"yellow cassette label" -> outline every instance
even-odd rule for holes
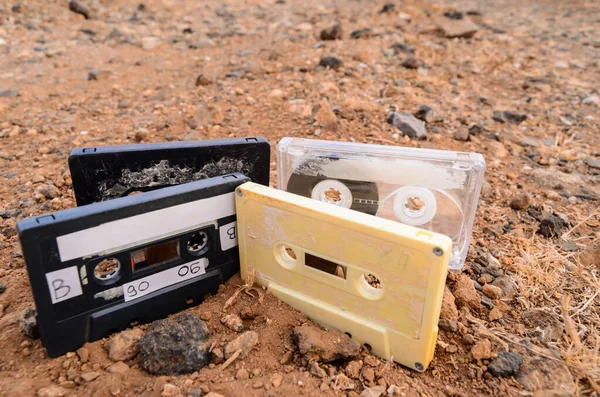
[[[373,353],[385,359],[391,359],[408,367],[423,371],[432,360],[437,336],[437,327],[452,245],[449,237],[253,183],[247,182],[236,189],[236,201],[241,274],[244,279],[250,271],[254,270],[256,283],[267,287],[272,294],[327,328],[333,328],[348,333],[359,342],[370,345]]]

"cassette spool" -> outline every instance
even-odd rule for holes
[[[76,200],[79,206],[193,181],[237,172],[241,172],[255,182],[268,186],[270,169],[270,145],[263,137],[249,137],[198,141],[188,141],[164,143],[136,144],[72,149],[68,158]]]
[[[277,147],[278,188],[307,197],[446,235],[453,239],[453,249],[449,268],[462,269],[468,251],[473,223],[485,170],[485,160],[481,154],[437,150],[396,147],[377,145],[292,138],[282,138]]]
[[[432,360],[436,342],[438,322],[452,244],[450,237],[362,213],[249,182],[237,187],[236,202],[241,275],[244,280],[250,271],[254,271],[255,282],[268,288],[271,293],[325,327],[334,328],[347,333],[361,343],[370,345],[374,354],[420,371],[424,371]]]
[[[201,302],[206,294],[217,292],[219,286],[239,270],[239,256],[237,245],[234,189],[250,179],[239,173],[226,175],[61,211],[20,221],[17,227],[36,305],[36,315],[42,341],[50,357],[55,357],[78,348],[86,342],[100,339],[114,331],[126,328],[133,324],[149,322]]]

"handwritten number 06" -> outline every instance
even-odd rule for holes
[[[190,266],[186,265],[182,266],[178,271],[178,275],[181,277],[185,277],[187,274],[191,272],[191,274],[197,274],[202,268],[200,264],[198,263],[194,263],[196,264],[191,264]]]

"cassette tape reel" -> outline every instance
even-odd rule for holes
[[[114,331],[126,328],[133,324],[150,322],[201,302],[206,294],[215,293],[219,286],[239,270],[239,256],[237,245],[234,188],[250,180],[242,174],[236,173],[57,212],[20,221],[17,227],[36,305],[36,316],[42,341],[50,357],[55,357],[78,348],[87,342],[100,339]]]
[[[450,262],[450,269],[461,269],[468,251],[472,226],[485,171],[485,162],[481,154],[351,143],[289,138],[283,138],[277,146],[278,187],[283,190],[324,202],[399,222],[446,235],[452,238],[454,244]]]
[[[425,370],[432,359],[436,343],[438,322],[452,244],[450,237],[362,213],[248,182],[236,188],[236,203],[241,274],[243,279],[253,270],[255,282],[268,288],[271,293],[325,327],[338,329],[349,334],[361,343],[370,345],[373,353],[385,359],[391,359],[419,371]]]

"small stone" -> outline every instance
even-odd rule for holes
[[[496,307],[492,309],[489,314],[488,317],[490,321],[495,321],[500,319],[503,317],[503,313]]]
[[[0,283],[0,294],[4,293],[6,290],[6,285],[2,283]]]
[[[146,37],[142,38],[141,43],[142,48],[145,50],[150,50],[155,48],[162,40],[158,37],[150,36],[152,37]]]
[[[386,119],[387,123],[394,126],[404,133],[404,135],[412,139],[427,139],[427,134],[424,123],[409,113],[391,112]]]
[[[461,19],[439,18],[436,21],[439,29],[443,32],[446,37],[451,38],[472,38],[479,29],[479,26],[474,23],[468,18],[465,17]]]
[[[364,363],[372,367],[376,367],[380,365],[380,360],[375,357],[371,355],[367,355],[364,359]]]
[[[210,39],[199,39],[201,40],[196,40],[192,42],[190,42],[189,47],[191,49],[204,49],[213,47],[216,45],[214,41]]]
[[[363,29],[356,30],[352,32],[351,31],[350,37],[353,39],[363,39],[370,38],[372,34],[372,30],[369,28],[365,28]]]
[[[258,313],[254,310],[248,307],[245,307],[240,310],[240,318],[243,320],[251,320],[255,319],[258,315]]]
[[[149,133],[148,129],[141,127],[136,130],[134,140],[139,143],[145,140],[147,140]]]
[[[444,318],[440,318],[438,324],[440,328],[448,332],[453,332],[451,333],[457,332],[458,328],[457,322],[453,320],[449,320]]]
[[[511,279],[507,276],[500,276],[495,278],[491,285],[499,287],[502,291],[502,298],[506,298],[510,299],[514,297],[518,291],[518,287],[516,283]]]
[[[429,124],[443,121],[443,117],[442,117],[432,108],[426,105],[420,105],[419,109],[414,113],[415,117]]]
[[[409,55],[401,61],[400,65],[408,69],[417,69],[423,65],[423,62],[414,56],[413,55]]]
[[[456,306],[455,299],[448,287],[445,287],[440,315],[440,318],[454,321],[458,321],[458,310]]]
[[[76,354],[77,354],[79,358],[82,363],[86,363],[89,359],[89,351],[86,347],[82,347],[77,350],[76,349]]]
[[[245,380],[249,379],[250,374],[249,373],[245,368],[241,368],[236,372],[235,376],[236,380]]]
[[[205,323],[197,317],[190,313],[184,313],[168,319],[156,321],[149,327],[139,343],[141,354],[141,367],[152,374],[172,375],[195,372],[208,364],[208,348],[203,342],[208,337],[209,333]]]
[[[585,161],[588,166],[595,169],[600,169],[600,158],[592,158],[590,157],[585,160]]]
[[[336,57],[332,56],[325,56],[320,59],[319,66],[336,70],[343,66],[343,61]]]
[[[210,362],[214,364],[220,364],[224,362],[224,352],[219,348],[215,348],[213,349],[212,349],[209,355]]]
[[[325,41],[334,40],[341,40],[342,38],[342,26],[340,23],[336,23],[328,28],[322,30],[320,34],[320,39]]]
[[[341,359],[346,360],[354,358],[359,354],[361,345],[346,335],[338,331],[326,331],[318,328],[305,325],[295,327],[293,331],[293,339],[301,354],[310,360],[319,360],[325,362],[329,362]]]
[[[455,131],[453,135],[453,139],[458,141],[462,141],[464,142],[470,140],[470,136],[469,132],[467,128],[463,126],[461,126]]]
[[[129,370],[129,366],[123,362],[121,361],[120,361],[116,363],[108,367],[107,367],[106,371],[110,373],[117,373],[122,374],[128,371]]]
[[[203,86],[207,86],[213,83],[212,82],[209,78],[208,78],[202,74],[200,74],[197,78],[195,83],[196,87]]]
[[[281,365],[285,365],[290,363],[292,361],[293,357],[293,352],[289,351],[286,351],[283,355],[281,359],[279,361]]]
[[[108,351],[109,358],[114,361],[124,361],[132,359],[139,353],[138,343],[145,333],[140,329],[136,328],[135,329],[127,330],[114,335],[104,344],[104,348]]]
[[[497,377],[507,377],[516,375],[519,371],[520,367],[523,362],[523,358],[519,354],[512,352],[503,352],[498,353],[497,357],[492,360],[487,367],[488,371],[493,375]]]
[[[488,339],[484,339],[479,341],[475,344],[471,350],[471,353],[474,360],[478,360],[489,359],[493,358],[493,353],[491,349],[491,343]]]
[[[358,379],[360,375],[360,372],[363,366],[363,362],[359,360],[355,361],[352,361],[346,366],[345,371],[346,375],[350,378],[354,379]]]
[[[37,396],[40,397],[62,397],[68,394],[68,390],[60,386],[56,385],[51,385],[46,387],[42,388],[37,391]]]
[[[80,375],[81,379],[87,382],[90,382],[98,378],[101,374],[100,372],[96,371],[91,371],[93,372],[89,372],[83,373]]]
[[[414,54],[416,50],[411,46],[409,44],[401,43],[395,43],[393,44],[392,44],[391,48],[394,52],[395,55],[402,53]],[[421,105],[424,106],[426,105]]]
[[[238,316],[234,314],[229,314],[221,318],[221,323],[228,328],[232,330],[237,332],[241,332],[244,328],[244,326],[241,318]]]
[[[385,389],[385,387],[381,386],[376,386],[374,387],[366,388],[361,392],[360,397],[379,397],[384,393]]]
[[[174,397],[180,394],[180,388],[175,385],[168,383],[166,383],[163,387],[161,394],[161,396],[168,397]]]
[[[252,386],[254,389],[258,389],[263,388],[264,384],[262,381],[258,381],[254,382]]]
[[[274,388],[278,388],[282,383],[283,379],[283,376],[279,373],[274,373],[271,377],[271,382]]]
[[[361,377],[368,382],[373,382],[375,378],[375,373],[373,368],[369,367],[363,367],[362,371],[361,372]]]
[[[314,361],[310,364],[309,371],[310,373],[320,378],[323,378],[327,376],[327,374],[325,370],[320,367],[316,361]]]
[[[93,69],[95,70],[91,70],[88,74],[88,80],[90,81],[94,81],[105,80],[109,78],[111,76],[112,72],[107,70],[101,70]]]
[[[564,327],[559,317],[550,311],[540,308],[533,308],[522,314],[522,322],[527,328],[526,335],[533,337],[536,337],[541,341],[545,343],[558,341],[562,336],[564,331]]]
[[[518,211],[526,209],[529,207],[529,195],[523,192],[518,194],[514,197],[512,199],[510,202],[510,208],[511,208]]]
[[[483,294],[492,299],[499,299],[502,295],[502,289],[496,286],[489,284],[487,284],[483,286],[483,291],[482,289]]]
[[[519,140],[519,145],[523,147],[536,147],[540,146],[540,139],[535,137],[525,136]]]
[[[586,98],[582,101],[582,104],[587,105],[599,106],[600,104],[600,98],[598,95],[594,94]]]
[[[91,15],[90,10],[86,4],[82,1],[80,0],[70,0],[68,6],[70,11],[81,15],[86,19],[90,19]]]
[[[324,130],[335,131],[337,130],[339,123],[337,117],[333,111],[328,101],[322,100],[318,106],[318,109],[313,118],[322,126]]]
[[[395,6],[396,7],[394,3],[386,3],[379,12],[380,13],[390,13],[395,10]]]
[[[21,331],[27,336],[33,339],[39,339],[39,332],[35,315],[35,309],[28,307],[22,313],[19,319],[19,323]]]
[[[18,90],[6,89],[0,89],[0,98],[8,98],[17,97],[19,96],[19,92]]]
[[[461,306],[466,306],[471,308],[476,309],[480,307],[480,299],[479,295],[476,290],[473,281],[465,274],[460,274],[456,282],[454,287],[453,294],[456,299],[457,303]]]
[[[510,111],[494,111],[492,119],[496,121],[502,123],[508,123],[518,125],[527,119],[527,115],[514,112]]]
[[[227,344],[224,351],[224,355],[225,359],[229,359],[236,351],[240,350],[242,351],[238,358],[245,358],[250,352],[259,342],[259,336],[257,332],[253,331],[247,331],[232,341]]]

